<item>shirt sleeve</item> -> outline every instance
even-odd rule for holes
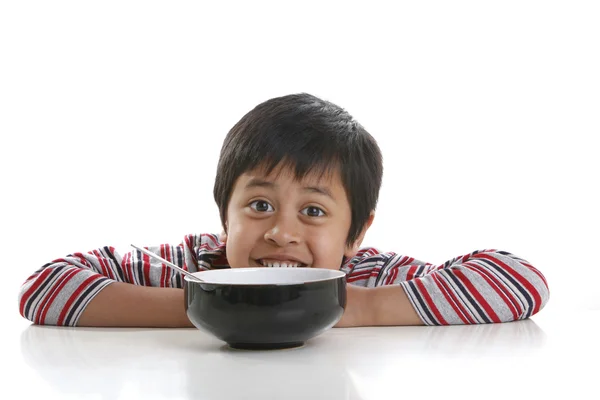
[[[508,252],[495,250],[479,250],[450,260],[441,265],[435,265],[392,253],[380,253],[374,249],[367,249],[362,251],[346,265],[348,283],[368,287],[375,287],[387,285],[401,285],[417,313],[425,325],[475,324],[506,322],[529,318],[545,306],[549,298],[549,291],[546,279],[541,272],[526,261]]]
[[[92,299],[103,289],[115,281],[146,286],[183,288],[183,280],[180,273],[160,262],[136,250],[127,253],[122,256],[112,247],[107,246],[84,253],[74,253],[46,264],[40,268],[24,282],[18,295],[19,311],[23,317],[36,324],[45,325],[76,326],[80,315]],[[204,245],[208,235],[187,235],[179,246],[165,244],[145,248],[186,270],[197,271],[198,267],[196,249]]]

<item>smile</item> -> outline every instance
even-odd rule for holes
[[[271,260],[267,259],[257,259],[259,260],[255,260],[260,264],[265,267],[274,268],[289,268],[306,267],[306,264],[300,263],[296,261]]]

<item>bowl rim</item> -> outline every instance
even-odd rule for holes
[[[261,287],[268,286],[290,286],[337,280],[341,278],[345,278],[348,275],[343,271],[339,270],[319,269],[308,267],[303,267],[291,268],[290,270],[298,269],[313,270],[325,270],[330,271],[332,275],[328,277],[319,279],[314,279],[292,282],[270,283],[262,283],[250,282],[246,283],[242,282],[211,282],[209,278],[205,275],[213,273],[223,273],[223,271],[264,271],[267,267],[242,267],[240,268],[233,268],[217,269],[192,272],[192,275],[197,276],[203,280],[203,282],[197,281],[187,276],[183,277],[186,282],[198,284],[202,285],[207,284],[225,286],[257,286]],[[284,268],[279,268],[282,270],[288,270]]]

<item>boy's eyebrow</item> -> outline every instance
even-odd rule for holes
[[[245,184],[245,189],[248,189],[258,187],[269,188],[271,189],[279,187],[277,184],[263,179],[257,178],[252,178]],[[335,200],[331,192],[328,188],[321,186],[304,186],[304,191],[321,194],[331,198],[333,200]]]

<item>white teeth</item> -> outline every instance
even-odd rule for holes
[[[302,266],[302,264],[297,262],[291,263],[293,262],[288,262],[270,261],[260,260],[259,263],[266,267],[275,268],[296,268]]]

